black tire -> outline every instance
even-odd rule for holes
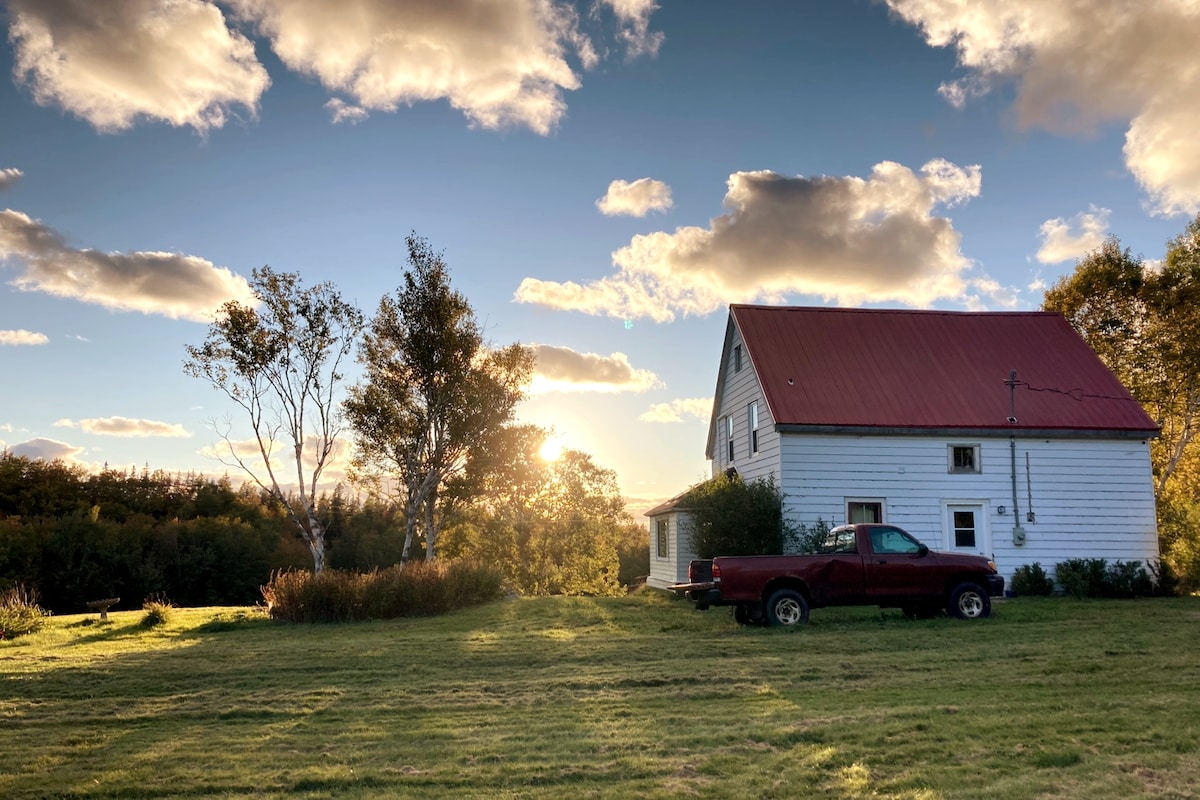
[[[797,591],[790,589],[782,589],[773,593],[767,601],[766,610],[767,623],[772,626],[793,626],[807,624],[809,616],[809,604],[805,597]]]
[[[737,623],[741,625],[759,625],[763,624],[764,620],[761,604],[739,604],[734,607],[734,618]]]
[[[955,587],[950,595],[947,610],[951,616],[961,619],[978,619],[990,616],[991,608],[990,598],[986,590],[976,583],[972,582],[964,582]]]

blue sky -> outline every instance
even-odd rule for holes
[[[1048,4],[1038,0],[753,0],[583,0],[0,0],[7,35],[0,58],[0,444],[16,454],[104,464],[224,473],[207,451],[218,439],[211,424],[235,413],[217,392],[183,374],[184,346],[204,339],[206,318],[223,300],[245,297],[245,277],[262,264],[335,284],[367,313],[400,282],[410,230],[441,250],[493,343],[537,346],[539,374],[520,413],[616,471],[633,508],[647,508],[708,475],[703,449],[729,302],[996,310],[1037,308],[1043,289],[1110,233],[1152,260],[1200,208],[1200,83],[1192,50],[1200,35],[1200,5],[1192,0],[1101,1]]]

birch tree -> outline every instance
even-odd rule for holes
[[[222,307],[201,346],[187,346],[186,373],[210,383],[241,408],[253,434],[248,448],[233,438],[230,422],[218,429],[226,452],[222,462],[240,469],[284,507],[290,521],[311,552],[315,574],[323,571],[325,560],[325,530],[317,514],[317,487],[343,432],[339,406],[343,363],[348,359],[364,323],[363,317],[328,281],[305,289],[298,275],[265,267],[254,270],[250,284],[259,302],[255,308],[232,300]]]
[[[533,366],[532,352],[516,343],[502,348],[488,348],[467,298],[451,288],[448,268],[441,253],[433,251],[425,239],[413,235],[406,237],[409,267],[394,295],[383,297],[366,333],[360,357],[365,373],[363,381],[351,389],[344,406],[355,435],[357,470],[380,485],[390,479],[405,507],[406,529],[401,562],[406,562],[419,529],[425,535],[426,561],[435,559],[443,488],[465,473],[468,464],[511,419],[516,405],[524,396]]]

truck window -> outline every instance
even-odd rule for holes
[[[852,526],[845,528],[836,528],[830,532],[821,551],[826,554],[854,554],[858,553],[855,530]]]
[[[875,553],[884,554],[916,554],[919,550],[920,544],[905,532],[894,528],[876,528],[871,531],[872,548]]]

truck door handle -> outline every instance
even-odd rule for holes
[[[889,562],[885,559],[878,559],[876,564],[886,564]]]

